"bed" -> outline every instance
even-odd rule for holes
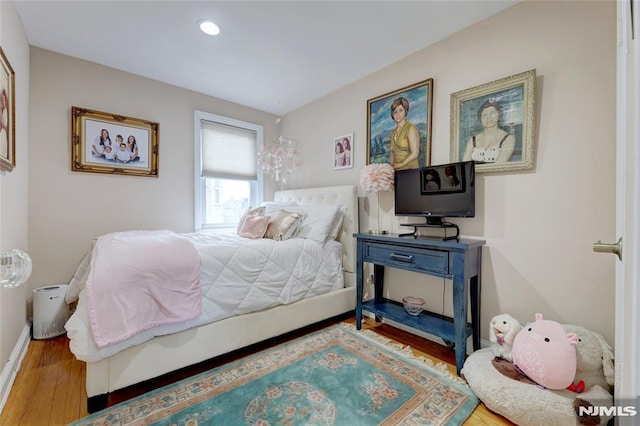
[[[342,252],[343,286],[325,293],[261,310],[232,316],[184,330],[158,336],[117,351],[105,358],[86,361],[86,375],[87,407],[90,414],[107,406],[109,393],[215,357],[354,310],[355,306],[355,243],[352,235],[358,231],[358,214],[357,187],[350,185],[277,191],[274,195],[274,201],[281,203],[291,202],[301,206],[318,205],[341,205],[344,215],[336,240],[340,243]]]

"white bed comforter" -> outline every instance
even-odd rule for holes
[[[82,261],[68,287],[67,302],[78,300],[77,308],[65,326],[70,342],[70,349],[79,360],[94,362],[107,358],[120,351],[149,340],[156,336],[173,333],[233,316],[252,312],[322,294],[345,287],[342,270],[342,247],[337,241],[329,241],[323,245],[312,240],[299,238],[282,241],[267,239],[250,240],[234,235],[217,234],[204,231],[185,235],[194,243],[201,259],[202,312],[198,318],[184,322],[164,325],[147,330],[129,339],[99,349],[94,342],[88,318],[86,294],[84,287],[91,263],[88,256]]]

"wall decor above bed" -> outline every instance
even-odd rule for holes
[[[528,170],[534,168],[534,126],[536,69],[507,77],[457,92],[451,95],[451,134],[450,158],[452,162],[472,160],[476,162],[475,172],[490,172]]]
[[[71,116],[72,118],[71,171],[158,177],[158,168],[159,124],[155,122],[72,106]]]
[[[433,79],[428,79],[367,100],[367,151],[366,164],[383,163],[390,163],[396,170],[417,168],[431,164],[432,107],[433,103]]]
[[[345,135],[336,136],[333,140],[333,147],[334,152],[333,157],[333,170],[352,168],[353,166],[354,133],[344,134]]]

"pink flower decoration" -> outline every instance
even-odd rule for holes
[[[373,191],[377,192],[380,191],[389,191],[393,190],[394,184],[394,168],[389,164],[385,163],[383,164],[369,164],[361,171],[360,178],[360,184],[364,190],[368,192]]]

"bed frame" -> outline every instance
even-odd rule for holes
[[[228,318],[177,333],[158,337],[139,345],[128,348],[106,359],[86,364],[87,408],[90,414],[107,407],[109,393],[126,387],[212,358],[354,310],[356,301],[355,288],[355,242],[352,235],[358,231],[358,206],[356,185],[339,186],[277,191],[274,197],[274,201],[294,201],[301,205],[318,204],[342,204],[347,209],[339,239],[343,246],[343,264],[345,279],[345,288],[286,305],[282,305],[256,312]]]

